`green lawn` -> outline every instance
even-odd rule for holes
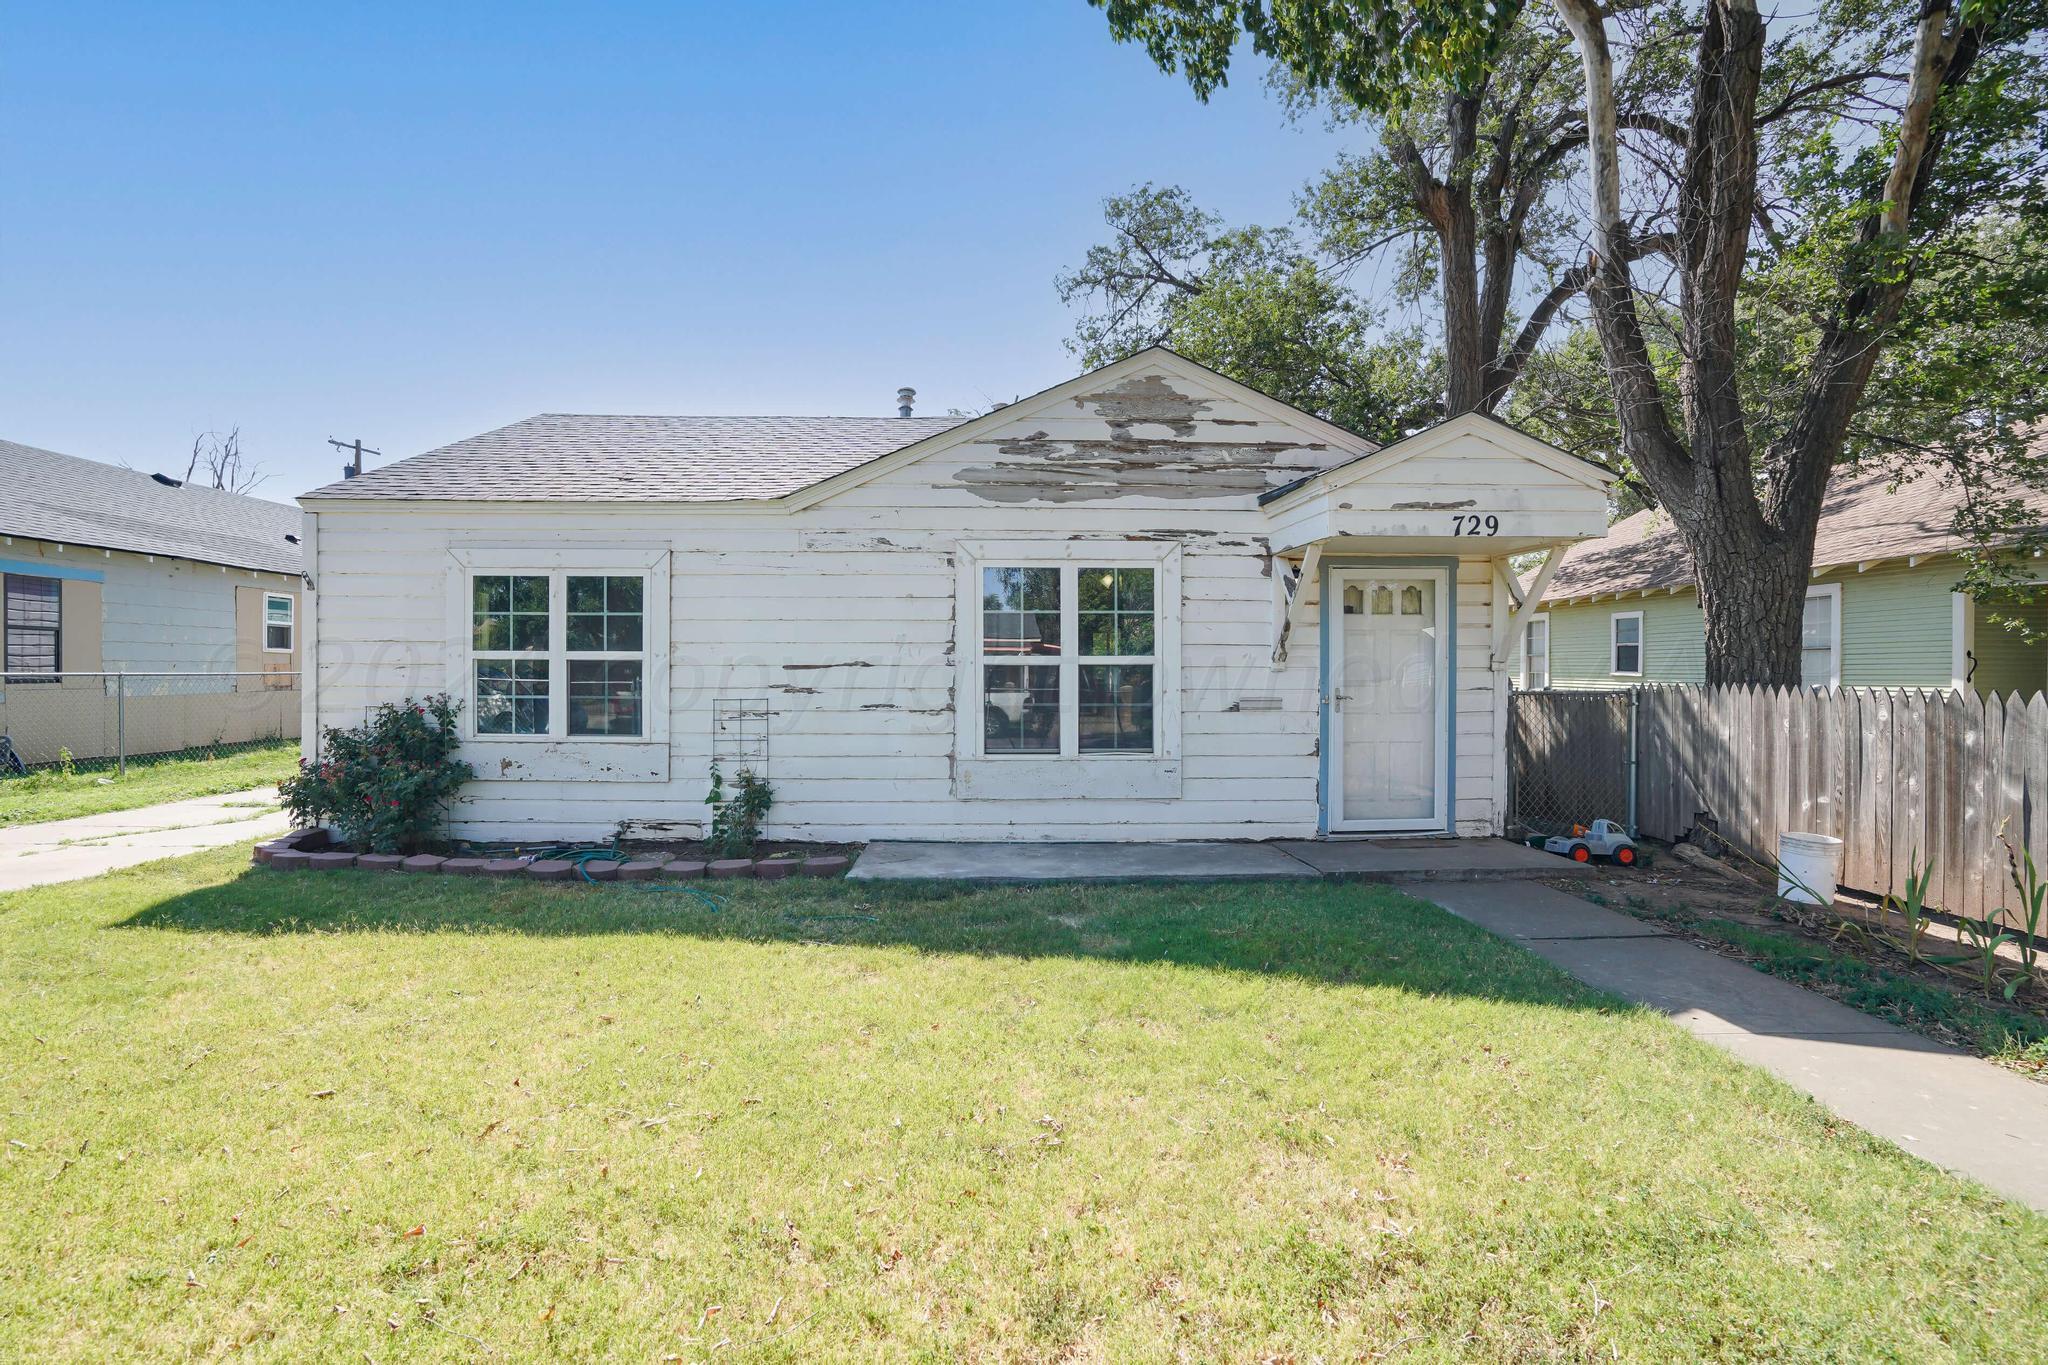
[[[296,771],[299,749],[296,739],[272,744],[257,745],[216,758],[171,756],[131,760],[125,777],[117,775],[111,762],[105,771],[79,771],[68,775],[52,768],[39,769],[24,777],[0,778],[0,825],[22,825],[130,809],[171,801],[276,784]]]
[[[1907,1158],[1656,1018],[1585,991],[1532,957],[1398,893],[1347,885],[876,891],[856,883],[720,885],[721,905],[631,889],[255,871],[229,850],[0,899],[0,1358],[476,1358],[1068,1360],[1454,1358],[2035,1358],[2048,1290],[2048,1221]]]

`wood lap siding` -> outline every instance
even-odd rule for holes
[[[2015,903],[1999,832],[2048,861],[2048,698],[1858,688],[1833,691],[1648,687],[1638,693],[1640,776],[1638,815],[1643,834],[1666,840],[1685,836],[1704,812],[1722,838],[1765,866],[1774,865],[1777,834],[1788,829],[1827,834],[1844,840],[1843,886],[1878,894],[1901,892],[1914,863],[1935,862],[1931,901],[1954,914],[1983,915]]]
[[[1017,502],[1019,479],[1062,486],[1065,454],[1035,454],[1045,442],[1111,442],[1113,423],[1067,405],[1065,413],[1026,415],[992,437],[939,451],[795,513],[622,504],[544,508],[319,504],[318,701],[322,725],[358,723],[369,705],[452,688],[446,585],[454,543],[671,546],[670,782],[478,781],[454,810],[459,834],[508,838],[538,829],[573,837],[608,837],[624,817],[636,834],[692,833],[699,825],[717,699],[766,697],[774,716],[767,773],[778,794],[769,829],[775,837],[837,839],[871,837],[1258,838],[1314,834],[1319,816],[1319,632],[1313,619],[1295,636],[1287,668],[1272,668],[1275,621],[1267,520],[1251,493],[1207,496],[1204,481],[1126,447],[1167,439],[1163,424],[1126,422],[1114,457],[1143,463],[1142,494]],[[971,698],[973,681],[955,664],[956,548],[963,541],[1099,542],[1108,561],[1124,546],[1172,541],[1181,547],[1180,795],[1176,799],[964,800],[955,798],[955,709]],[[1454,820],[1460,832],[1486,833],[1498,823],[1497,685],[1490,669],[1492,565],[1476,558],[1459,567]],[[1206,391],[1185,440],[1215,449],[1275,448],[1265,487],[1345,455],[1217,391]],[[1278,698],[1278,710],[1239,707],[1246,697]]]

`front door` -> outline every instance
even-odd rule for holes
[[[1449,828],[1448,658],[1449,574],[1433,569],[1332,569],[1329,599],[1339,611],[1332,631],[1328,705],[1332,748],[1329,826],[1332,833],[1404,830],[1443,831]]]

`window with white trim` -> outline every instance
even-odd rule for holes
[[[646,577],[641,574],[553,572],[476,572],[470,576],[470,629],[473,726],[479,736],[638,737],[645,733]]]
[[[1159,573],[1155,563],[1126,563],[986,564],[980,567],[981,627],[980,672],[983,756],[1061,757],[1155,754],[1158,750],[1157,659]]]
[[[1832,584],[1809,589],[1804,600],[1801,633],[1802,684],[1807,687],[1821,689],[1838,686],[1840,677],[1840,584]]]
[[[1525,690],[1543,690],[1549,687],[1550,622],[1547,613],[1530,616],[1525,629],[1522,685]]]
[[[1613,613],[1611,617],[1611,673],[1620,676],[1641,676],[1643,671],[1643,615],[1641,611]]]
[[[289,594],[266,594],[264,600],[264,650],[271,653],[290,653],[294,646],[295,620],[295,598]]]

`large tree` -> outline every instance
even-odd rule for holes
[[[1106,200],[1105,215],[1111,238],[1091,248],[1080,266],[1056,280],[1062,300],[1084,309],[1071,344],[1084,365],[1093,368],[1152,344],[1163,344],[1269,394],[1377,440],[1390,440],[1441,415],[1442,374],[1437,355],[1419,336],[1386,332],[1379,314],[1354,292],[1327,258],[1302,248],[1292,230],[1259,227],[1227,228],[1179,187],[1144,186]]]
[[[1800,615],[1823,493],[1832,468],[1847,456],[1945,460],[1981,489],[2025,472],[2022,431],[2045,411],[2042,379],[1988,356],[1975,365],[1952,363],[1942,295],[1914,287],[1937,275],[1972,338],[1993,338],[2022,315],[2039,283],[2048,69],[2042,42],[2043,0],[1835,0],[1772,27],[1750,0],[1610,7],[1593,0],[1552,0],[1580,55],[1590,194],[1584,234],[1589,302],[1625,458],[1689,542],[1706,623],[1709,682],[1797,683]],[[1368,108],[1400,111],[1428,78],[1469,90],[1485,80],[1512,33],[1516,6],[1457,0],[1396,7],[1377,0],[1092,0],[1108,10],[1112,27],[1205,94],[1223,81],[1240,32],[1310,87],[1334,90]],[[1869,394],[1886,358],[1923,400],[1890,441],[1857,431],[1858,414],[1902,410]],[[1643,70],[1669,77],[1670,99],[1630,102]],[[1642,259],[1651,239],[1669,247],[1668,266]],[[2018,250],[1984,250],[1987,232]]]
[[[1441,325],[1428,374],[1439,387],[1431,416],[1495,411],[1565,307],[1585,288],[1591,273],[1575,256],[1576,220],[1560,197],[1577,175],[1586,133],[1570,39],[1561,23],[1546,13],[1526,17],[1509,31],[1488,68],[1468,87],[1434,74],[1419,77],[1402,108],[1377,115],[1281,66],[1274,82],[1295,115],[1323,114],[1335,126],[1360,129],[1363,143],[1308,188],[1299,205],[1300,231],[1254,227],[1226,231],[1177,187],[1142,187],[1105,205],[1113,237],[1059,283],[1063,297],[1096,305],[1076,333],[1083,358],[1099,360],[1151,340],[1229,342],[1209,363],[1251,365],[1270,383],[1291,362],[1306,362],[1304,387],[1317,396],[1335,389],[1328,404],[1386,418],[1398,410],[1399,395],[1341,394],[1348,371],[1411,389],[1424,375],[1396,376],[1388,367],[1417,354],[1416,337],[1383,332],[1381,309],[1355,294],[1351,281],[1363,273],[1397,304],[1428,300]],[[1665,249],[1669,240],[1650,233],[1631,243],[1638,257]],[[1643,98],[1629,87],[1621,95],[1632,108]]]

